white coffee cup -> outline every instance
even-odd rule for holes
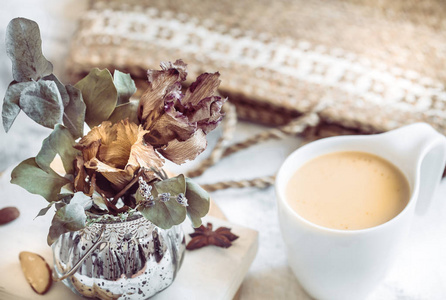
[[[312,296],[318,299],[363,299],[381,282],[408,232],[410,223],[415,211],[422,213],[426,209],[444,170],[446,158],[446,138],[425,123],[416,123],[383,134],[362,136],[345,136],[328,138],[307,144],[294,152],[285,160],[278,173],[276,180],[276,191],[280,228],[286,247],[289,264],[293,272],[305,290]],[[407,177],[411,191],[411,198],[402,212],[388,222],[374,227],[358,230],[342,230],[323,227],[308,221],[293,210],[286,200],[286,185],[298,168],[310,160],[321,155],[338,151],[358,151],[367,152],[382,157],[397,166]]]

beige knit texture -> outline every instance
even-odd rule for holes
[[[220,92],[236,104],[238,115],[242,118],[267,124],[284,125],[320,102],[327,100],[334,104],[321,113],[321,123],[318,133],[323,135],[347,132],[371,133],[385,131],[418,121],[428,122],[442,133],[446,133],[446,90],[444,86],[446,79],[446,2],[439,0],[358,1],[354,0],[332,1],[313,0],[245,1],[226,0],[216,1],[95,0],[83,18],[73,41],[69,67],[73,80],[77,80],[93,67],[106,67],[130,72],[143,85],[147,68],[158,68],[160,61],[182,59],[187,62],[191,80],[204,71],[220,71],[222,80]]]

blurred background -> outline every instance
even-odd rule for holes
[[[350,133],[372,133],[385,131],[410,123],[420,121],[428,122],[442,133],[446,133],[446,2],[442,0],[407,1],[355,0],[324,1],[288,0],[273,1],[259,0],[238,1],[234,0],[209,1],[102,0],[18,0],[2,2],[0,10],[0,95],[4,95],[12,76],[11,64],[6,54],[4,41],[7,24],[13,17],[27,17],[37,22],[41,30],[43,53],[54,65],[54,73],[65,83],[74,83],[94,67],[117,69],[131,74],[140,89],[139,94],[144,89],[147,68],[158,68],[160,61],[174,61],[179,58],[188,63],[189,81],[202,72],[221,72],[220,92],[236,105],[239,120],[233,142],[240,141],[275,126],[284,125],[325,100],[328,106],[321,114],[324,122],[301,137],[290,136],[279,141],[270,141],[234,155],[212,168],[197,180],[202,184],[226,180],[237,180],[274,174],[287,155],[302,143],[303,139]],[[230,220],[260,231],[259,252],[242,286],[241,299],[309,299],[288,268],[276,218],[274,188],[264,189],[251,188],[216,192],[211,195]],[[437,242],[444,238],[445,224],[438,226],[417,221],[411,245],[371,299],[445,299],[446,293],[443,284],[446,277],[445,244]],[[0,171],[4,171],[22,160],[35,155],[51,130],[38,126],[21,112],[8,134],[0,129]],[[446,193],[444,181],[437,196],[438,204],[429,217],[438,221],[446,211],[439,201]],[[210,134],[209,148],[213,148],[221,131]],[[173,171],[182,171],[194,166],[194,162],[181,167],[171,166]]]

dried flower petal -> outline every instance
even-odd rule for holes
[[[151,144],[158,152],[168,159],[178,164],[193,159],[205,149],[206,145],[205,135],[216,127],[222,119],[221,107],[226,100],[214,95],[220,83],[219,73],[205,73],[199,76],[195,82],[189,87],[184,96],[181,92],[181,82],[186,79],[186,65],[179,59],[174,63],[161,63],[162,71],[148,71],[150,85],[141,99],[139,109],[139,118],[144,127],[148,132],[144,137],[147,143]],[[160,87],[161,82],[164,88]]]
[[[178,82],[181,82],[185,80],[187,75],[186,69],[186,65],[182,60],[178,60],[174,63],[168,62],[162,62],[161,65],[162,70],[149,70],[148,75],[149,87],[141,97],[138,113],[139,119],[149,123],[156,119],[162,113],[164,104],[164,99],[166,95],[171,95],[171,91],[178,87]]]
[[[88,169],[101,173],[112,185],[115,190],[119,191],[125,187],[133,178],[136,172],[141,168],[150,170],[152,168],[157,169],[162,167],[163,161],[157,154],[152,146],[145,143],[144,136],[147,132],[142,127],[130,122],[126,119],[113,125],[109,122],[104,122],[99,126],[92,129],[86,136],[81,139],[76,147],[83,151],[84,166]],[[145,171],[146,178],[155,178],[153,171]]]
[[[170,141],[168,145],[164,148],[157,149],[159,150],[157,151],[167,159],[177,164],[181,164],[189,160],[193,160],[201,153],[206,149],[207,143],[206,136],[202,130],[197,130],[191,138],[186,141],[182,142],[177,140]]]

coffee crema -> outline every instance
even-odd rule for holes
[[[375,155],[364,152],[350,151],[344,151],[322,155],[309,161],[302,166],[293,174],[286,187],[286,198],[288,203],[300,216],[313,223],[330,228],[348,230],[354,230],[372,227],[382,224],[390,220],[400,213],[408,203],[410,196],[410,189],[407,179],[399,169],[391,163],[384,159]]]

